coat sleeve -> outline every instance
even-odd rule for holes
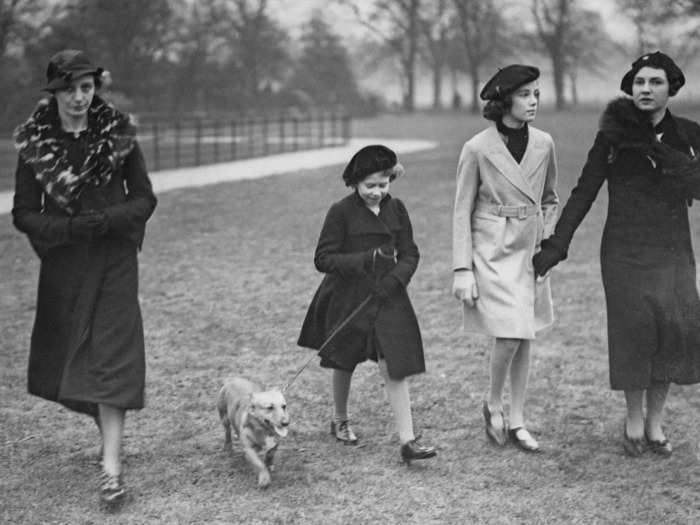
[[[113,236],[128,239],[140,246],[143,240],[145,224],[155,209],[157,200],[153,192],[151,181],[147,173],[144,157],[137,142],[122,166],[127,193],[125,201],[106,207],[104,211],[109,220],[109,234]]]
[[[370,255],[366,252],[343,253],[342,248],[345,243],[346,227],[344,214],[339,203],[335,203],[329,210],[324,221],[315,252],[314,263],[318,271],[329,274],[335,274],[345,279],[360,277],[367,273],[366,264]]]
[[[547,240],[566,257],[571,240],[576,230],[590,209],[608,175],[608,164],[607,159],[610,149],[609,144],[599,131],[589,153],[581,174],[564,207],[554,230],[554,234]]]
[[[43,205],[43,190],[39,182],[35,179],[34,170],[19,157],[15,174],[15,189],[12,213],[14,226],[20,231],[26,234],[30,242],[38,255],[42,258],[50,248],[70,244],[69,217],[42,213]]]
[[[453,218],[453,269],[465,268],[472,269],[473,248],[472,243],[471,219],[480,181],[477,155],[468,141],[462,149],[459,160],[456,177],[456,188]]]
[[[546,174],[541,202],[541,206],[543,218],[544,228],[543,237],[548,237],[553,233],[556,222],[559,200],[556,192],[557,176],[557,163],[555,147],[552,140],[550,144],[551,149]]]
[[[397,263],[390,273],[398,279],[405,288],[409,283],[411,278],[416,271],[420,256],[418,248],[413,239],[413,234],[412,225],[406,208],[402,201],[396,199],[396,204],[401,225],[401,229],[396,240],[396,247],[398,252]]]

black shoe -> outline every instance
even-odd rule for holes
[[[126,495],[126,489],[122,479],[121,474],[113,475],[103,471],[100,480],[100,498],[105,504],[112,505],[116,505],[122,502]]]
[[[330,429],[330,433],[335,436],[336,440],[340,441],[347,445],[353,445],[357,444],[358,440],[357,436],[354,433],[347,420],[345,420],[338,423],[331,421]]]
[[[487,437],[495,444],[499,446],[504,446],[506,442],[506,428],[505,421],[502,410],[499,411],[503,424],[501,428],[495,427],[491,422],[492,418],[492,414],[489,408],[486,399],[483,402],[482,410],[485,423],[485,429]]]
[[[656,454],[666,457],[671,457],[673,449],[668,439],[660,440],[651,440],[645,430],[645,439],[650,451]]]
[[[540,452],[541,450],[538,443],[524,427],[517,427],[515,428],[509,429],[508,434],[511,440],[517,447],[526,452],[535,453]]]
[[[436,456],[436,451],[435,447],[429,446],[425,446],[419,443],[418,439],[415,439],[406,443],[401,446],[400,453],[402,460],[409,465],[411,460],[428,459]]]
[[[624,426],[623,439],[623,447],[626,454],[630,457],[640,457],[646,450],[646,440],[644,436],[639,438],[633,438],[629,437],[625,422]]]

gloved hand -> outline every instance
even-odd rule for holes
[[[381,301],[385,301],[394,293],[398,290],[403,287],[403,283],[395,276],[391,274],[387,274],[378,281],[374,286],[372,293]]]
[[[549,270],[561,261],[565,259],[567,256],[548,239],[544,239],[541,244],[541,250],[534,255],[532,259],[532,262],[536,276],[542,277],[546,275]]]
[[[464,269],[466,270],[459,270],[454,273],[452,292],[457,299],[466,303],[472,308],[479,296],[478,289],[473,272],[473,271]]]
[[[109,225],[107,215],[101,211],[92,211],[79,214],[69,219],[69,230],[71,240],[81,242],[88,242],[101,237],[107,233]]]
[[[667,174],[667,170],[674,170],[685,166],[693,162],[691,158],[686,154],[662,142],[656,142],[651,146],[650,155],[662,169],[665,174]]]

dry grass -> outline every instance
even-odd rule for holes
[[[241,373],[266,385],[283,384],[310,354],[294,345],[305,309],[320,278],[313,268],[312,253],[328,204],[344,195],[338,168],[164,194],[149,229],[141,261],[141,293],[148,352],[147,409],[128,415],[124,470],[133,498],[116,515],[103,514],[96,501],[96,467],[91,451],[98,439],[91,421],[25,394],[25,370],[38,267],[26,241],[5,220],[0,228],[0,321],[3,337],[0,359],[0,522],[16,524],[71,523],[695,523],[699,514],[697,425],[700,409],[697,387],[672,388],[668,406],[667,432],[676,449],[669,461],[648,455],[634,461],[621,454],[622,397],[608,388],[604,300],[599,276],[598,249],[605,206],[605,191],[578,232],[569,257],[553,278],[557,325],[535,344],[527,418],[546,452],[536,457],[490,447],[483,435],[480,406],[487,379],[488,340],[460,333],[458,307],[450,295],[450,222],[456,159],[463,139],[484,126],[483,120],[454,116],[414,116],[355,123],[353,135],[439,138],[439,149],[402,158],[409,172],[392,190],[407,203],[423,258],[410,290],[424,335],[428,372],[411,380],[415,424],[426,440],[439,446],[437,459],[407,468],[400,464],[391,415],[374,365],[359,367],[352,387],[351,410],[362,445],[354,448],[336,444],[326,432],[331,410],[328,374],[314,363],[301,375],[288,394],[293,429],[281,448],[271,488],[260,492],[239,448],[227,454],[213,402],[221,377]],[[560,161],[560,193],[565,198],[580,170],[595,129],[595,114],[542,115],[537,124],[555,135]],[[699,206],[690,209],[697,225]]]

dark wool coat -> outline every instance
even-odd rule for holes
[[[89,242],[80,242],[71,238],[67,212],[45,196],[33,170],[20,158],[17,166],[13,216],[15,226],[26,234],[41,260],[36,315],[31,340],[28,374],[29,393],[63,404],[74,411],[97,415],[97,402],[128,409],[143,408],[145,374],[144,341],[138,294],[137,251],[143,240],[146,221],[154,210],[156,203],[141,150],[135,145],[119,169],[113,173],[108,184],[83,191],[77,204],[78,209],[104,210],[110,225],[105,237]],[[78,138],[57,128],[54,132],[62,141],[73,166],[81,165],[85,154],[84,134]]]
[[[382,200],[378,216],[368,209],[359,195],[355,192],[331,206],[324,222],[316,250],[314,262],[317,269],[326,274],[315,294],[307,312],[298,342],[300,346],[319,349],[333,331],[372,291],[374,284],[389,271],[401,284],[386,301],[372,300],[358,316],[334,337],[322,354],[321,366],[350,370],[367,358],[377,359],[377,352],[385,358],[390,377],[398,379],[425,371],[424,355],[418,322],[405,288],[417,268],[419,253],[413,238],[411,222],[404,204],[388,195]],[[397,264],[377,261],[373,271],[371,261],[371,251],[387,243],[392,243],[398,251]]]
[[[696,270],[690,235],[687,209],[691,199],[700,197],[697,181],[688,179],[683,182],[663,173],[665,159],[655,156],[652,145],[658,138],[648,119],[627,99],[618,99],[609,104],[601,119],[601,126],[580,177],[558,221],[553,239],[565,251],[575,230],[590,208],[603,182],[608,182],[609,206],[601,244],[601,267],[607,307],[610,377],[611,388],[618,390],[645,389],[655,384],[671,382],[685,384],[700,382],[700,301],[696,287]],[[694,122],[667,113],[662,123],[662,142],[692,158],[700,151],[700,126]]]

